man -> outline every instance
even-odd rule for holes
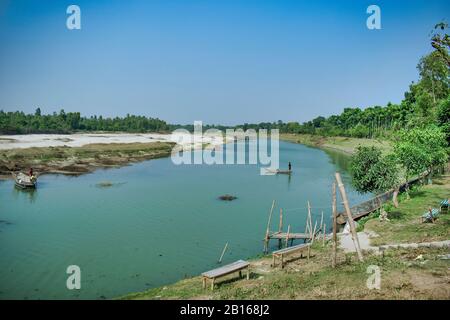
[[[29,171],[29,176],[32,177],[33,175],[33,170],[31,167]]]
[[[291,162],[289,162],[288,165],[288,170],[291,171]]]

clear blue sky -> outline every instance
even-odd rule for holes
[[[195,120],[226,124],[282,120],[303,122],[319,115],[329,115],[341,112],[344,107],[363,107],[400,102],[411,81],[418,79],[416,67],[419,58],[430,51],[429,34],[435,24],[444,18],[449,22],[450,0],[347,1],[229,0],[55,1],[0,0],[0,110],[33,112],[39,106],[45,114],[60,110],[79,111],[84,115],[102,114],[108,116],[122,116],[128,113],[157,117],[172,123],[191,123]],[[367,30],[366,25],[366,9],[371,3],[381,6],[382,30]],[[66,7],[71,4],[80,5],[82,30],[66,29]]]

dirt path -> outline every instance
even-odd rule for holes
[[[432,247],[436,248],[449,247],[450,249],[450,240],[438,241],[431,242],[411,243],[406,243],[390,244],[378,246],[370,246],[370,239],[374,237],[378,237],[377,233],[371,232],[367,232],[363,231],[357,233],[361,249],[363,250],[379,252],[389,249],[396,249],[400,248],[409,249],[416,249],[420,247]],[[340,248],[347,252],[356,252],[356,250],[352,239],[351,234],[339,234]]]

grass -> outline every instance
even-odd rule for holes
[[[380,245],[390,243],[423,242],[446,240],[449,239],[450,221],[450,213],[446,214],[441,214],[435,223],[421,223],[420,219],[421,215],[427,211],[429,207],[439,208],[439,204],[444,198],[448,198],[450,194],[450,176],[446,175],[436,179],[432,185],[426,185],[418,188],[410,192],[411,199],[407,200],[403,195],[398,208],[392,208],[388,215],[390,220],[389,222],[381,222],[373,217],[369,217],[365,224],[365,228],[376,232],[380,236],[371,240],[372,245]]]
[[[341,151],[349,154],[353,154],[358,146],[375,146],[380,148],[383,153],[387,153],[393,149],[389,141],[384,140],[368,139],[359,138],[343,137],[326,137],[314,135],[306,134],[280,134],[280,139],[291,142],[304,144],[310,146],[332,149]]]
[[[225,278],[219,282],[214,291],[207,289],[203,291],[200,276],[180,281],[172,285],[151,289],[147,291],[126,296],[122,299],[264,299],[413,299],[446,299],[450,298],[450,289],[448,283],[448,261],[439,259],[439,255],[446,254],[449,250],[424,248],[409,250],[400,249],[387,251],[384,256],[366,255],[363,263],[358,262],[353,254],[346,255],[340,251],[338,255],[338,264],[335,269],[330,266],[331,247],[329,243],[324,247],[317,243],[313,247],[311,260],[298,259],[287,264],[284,270],[270,267],[271,258],[266,257],[252,262],[252,271],[250,280],[238,279],[236,275]],[[371,290],[367,288],[366,283],[369,276],[367,269],[371,264],[379,267],[381,271],[381,290]],[[419,262],[414,259],[421,254],[425,259]]]

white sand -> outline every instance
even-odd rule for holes
[[[184,147],[198,147],[197,144],[205,143],[220,144],[211,137],[204,136],[202,142],[198,143],[194,145],[188,136],[178,133],[173,135],[169,134],[163,134],[149,133],[143,134],[113,133],[87,133],[85,134],[39,134],[17,135],[0,135],[0,150],[35,147],[55,147],[59,146],[78,147],[89,144],[104,143],[135,143],[164,142],[176,142]]]

